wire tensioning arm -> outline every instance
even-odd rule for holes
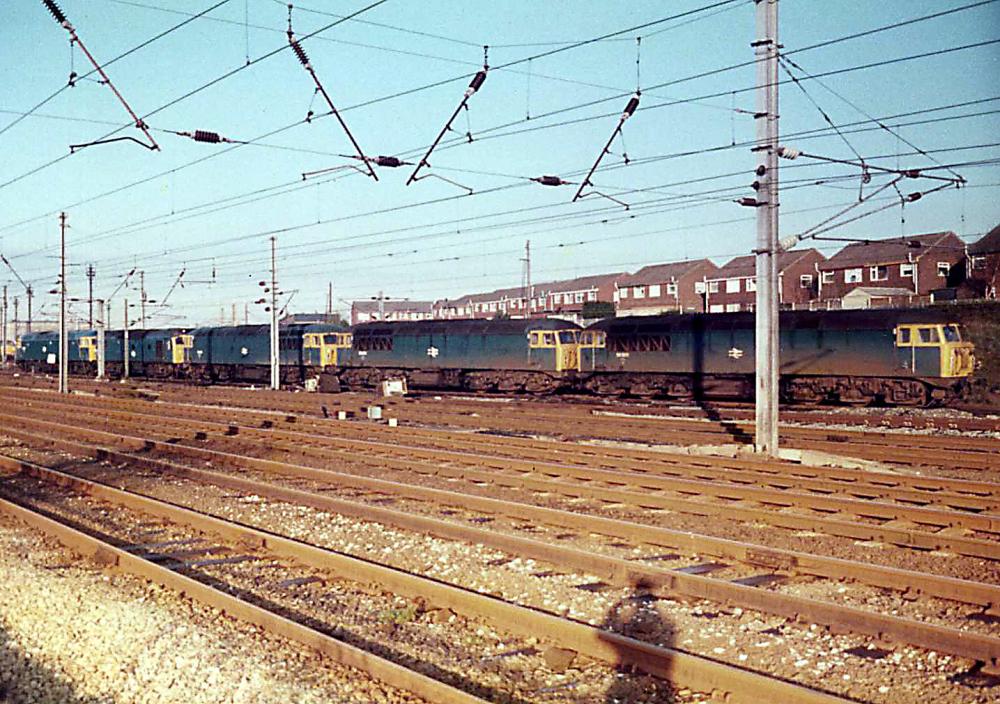
[[[364,153],[319,79],[306,54],[300,43],[294,37],[289,19],[289,28],[287,32],[288,42],[299,61],[310,75],[317,89],[340,124],[360,159],[365,163],[367,175],[378,181],[378,177],[371,165],[365,157]]]
[[[69,33],[71,42],[77,44],[98,73],[127,111],[131,117],[135,127],[141,130],[149,141],[149,145],[138,140],[129,138],[144,147],[152,151],[159,151],[160,147],[151,134],[146,124],[134,111],[115,86],[104,70],[94,58],[78,36],[74,27],[54,0],[41,0],[56,21]],[[111,140],[103,140],[72,146],[71,150],[93,145],[115,141],[123,141],[119,138]]]
[[[430,156],[452,124],[462,109],[466,107],[469,100],[479,89],[485,81],[487,74],[487,69],[485,68],[476,73],[465,92],[461,101],[449,119],[439,133],[426,153],[421,159],[407,181],[406,186],[417,180],[417,175],[422,168],[429,165],[427,160]]]
[[[618,123],[604,147],[586,176],[581,183],[572,201],[575,202],[582,197],[583,191],[588,185],[592,185],[590,179],[600,164],[606,154],[608,154],[612,143],[615,138],[621,131],[626,120],[633,115],[639,104],[640,98],[638,93],[631,97],[619,119]]]

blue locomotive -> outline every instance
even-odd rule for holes
[[[371,387],[386,379],[404,379],[410,387],[510,393],[551,393],[567,391],[605,395],[752,399],[754,386],[754,317],[750,313],[609,318],[585,328],[558,319],[466,320],[368,323],[348,331],[332,325],[289,325],[279,331],[279,357],[282,383],[299,383],[315,377],[324,391]],[[906,309],[902,310],[783,312],[780,319],[781,392],[785,401],[926,405],[947,401],[960,393],[975,366],[973,347],[943,309]],[[123,355],[128,355],[130,374],[138,377],[191,379],[203,382],[265,382],[269,377],[269,326],[247,326],[131,331],[126,352],[121,331],[108,331],[105,342],[107,373],[113,377],[122,374]],[[28,371],[55,371],[58,353],[58,335],[50,332],[24,334],[17,348],[17,363]],[[95,331],[77,331],[69,334],[69,364],[72,373],[94,373],[98,353]]]
[[[942,309],[888,309],[884,310],[782,312],[780,316],[780,380],[783,399],[796,402],[884,403],[894,405],[921,405],[948,400],[959,393],[974,367],[973,344],[962,341],[960,329]],[[748,399],[754,396],[755,342],[755,320],[753,314],[735,313],[613,318],[600,321],[587,328],[592,337],[589,345],[581,345],[581,388],[594,393],[695,398],[722,397]]]
[[[266,325],[243,325],[245,326],[197,328],[191,332],[192,343],[189,352],[188,377],[204,382],[228,382],[232,381],[265,382],[270,378],[270,328]],[[335,325],[323,324],[298,324],[280,327],[279,332],[279,362],[282,383],[296,383],[322,374],[324,370],[343,364],[352,343],[351,333]]]
[[[349,388],[372,386],[385,379],[402,378],[412,387],[465,389],[471,391],[525,392],[537,393],[552,392],[568,388],[579,368],[578,339],[580,328],[577,324],[555,319],[517,319],[513,320],[467,320],[372,323],[356,326],[353,330],[353,345],[343,365],[336,368],[340,385]]]
[[[222,381],[263,381],[269,378],[269,326],[240,326],[236,327],[200,328],[192,331],[181,329],[129,330],[127,352],[123,330],[110,330],[105,332],[105,357],[106,373],[111,376],[123,376],[124,358],[127,354],[130,376],[161,379],[190,379],[207,382]],[[321,374],[323,369],[342,363],[351,343],[351,333],[335,325],[291,325],[281,330],[279,341],[283,381],[296,382]],[[25,333],[20,339],[15,353],[18,366],[26,371],[53,372],[57,370],[58,350],[58,332]],[[98,334],[94,329],[68,332],[68,356],[70,372],[76,374],[95,374],[97,365]]]

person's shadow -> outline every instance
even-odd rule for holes
[[[631,594],[614,604],[608,612],[601,628],[638,640],[668,648],[674,647],[675,633],[673,625],[663,618],[657,608],[657,598],[645,583],[640,582],[635,585]],[[671,704],[675,702],[674,687],[666,680],[650,675],[635,667],[625,664],[616,665],[614,680],[606,692],[605,704]]]

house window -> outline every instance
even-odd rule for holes
[[[971,256],[970,261],[971,269],[978,270],[986,268],[986,256]]]
[[[646,290],[644,286],[634,286],[632,289],[632,293],[634,298],[645,298],[646,294]]]
[[[661,296],[661,285],[657,284],[649,285],[649,298],[657,298]],[[668,289],[669,291],[669,284]]]
[[[810,274],[804,274],[800,276],[800,288],[811,289],[813,282],[813,276]]]
[[[620,299],[624,299],[628,298],[628,287],[619,289],[619,295]]]
[[[587,292],[586,297],[587,301],[597,301],[597,292],[592,290]]]
[[[584,299],[584,292],[578,292],[574,294],[574,302],[578,303],[582,303]]]
[[[834,281],[834,271],[822,271],[821,274],[821,282],[824,284],[832,284]]]
[[[746,281],[746,286],[745,290],[748,292],[756,292],[756,278],[747,278]]]
[[[676,283],[668,283],[666,287],[667,295],[672,296],[676,296],[678,291]]]
[[[708,289],[709,293],[719,293],[719,281],[710,281],[708,284]]]
[[[950,271],[951,267],[950,262],[937,262],[937,273],[938,277],[947,277]]]
[[[724,312],[724,306],[721,304],[711,304],[709,307],[709,313],[720,313]]]
[[[913,278],[914,266],[912,263],[905,263],[900,265],[900,276],[907,278]]]
[[[725,309],[726,312],[739,312],[741,308],[740,303],[732,303],[730,304],[726,304]]]
[[[870,281],[884,281],[888,279],[888,267],[879,265],[870,267]]]
[[[740,293],[740,279],[726,279],[726,293]]]
[[[863,268],[855,268],[853,269],[846,269],[844,272],[844,279],[845,283],[861,283],[863,278]]]

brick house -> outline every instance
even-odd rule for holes
[[[618,315],[653,315],[666,312],[704,312],[704,296],[698,285],[717,271],[718,267],[708,259],[700,259],[647,266],[630,275],[626,275],[617,280],[614,297]]]
[[[502,316],[517,318],[536,316],[550,316],[561,317],[579,322],[584,304],[588,302],[613,302],[616,281],[623,273],[580,277],[574,279],[542,283],[532,285],[528,303],[525,302],[523,287],[504,288],[485,293],[468,294],[454,299],[437,300],[433,305],[433,316],[438,319],[490,319]]]
[[[444,299],[433,302],[433,314],[435,319],[488,319],[503,315],[515,318],[525,318],[525,304],[524,289],[520,287],[499,289],[485,293],[470,294],[453,299]]]
[[[367,300],[352,302],[351,311],[351,324],[354,325],[383,319],[387,321],[403,321],[424,320],[432,318],[432,303],[419,301],[390,301]]]
[[[701,289],[704,293],[708,313],[750,311],[754,309],[756,301],[755,255],[748,255],[735,258],[705,277]],[[810,307],[818,295],[817,275],[816,266],[826,259],[817,249],[782,251],[778,256],[779,303],[782,307],[799,309]]]
[[[965,245],[955,233],[948,231],[906,237],[849,244],[827,260],[820,263],[817,268],[819,276],[819,297],[822,304],[830,304],[841,299],[853,289],[864,287],[890,288],[904,290],[917,297],[929,297],[932,291],[956,285],[964,278]]]
[[[604,302],[613,302],[616,288],[616,282],[625,275],[625,271],[615,273],[581,277],[537,285],[532,295],[532,315],[544,315],[558,317],[577,322],[583,322],[582,311],[585,303]]]
[[[967,255],[967,282],[977,295],[993,300],[997,299],[1000,288],[1000,225],[996,225],[991,231],[976,242],[968,246]]]

